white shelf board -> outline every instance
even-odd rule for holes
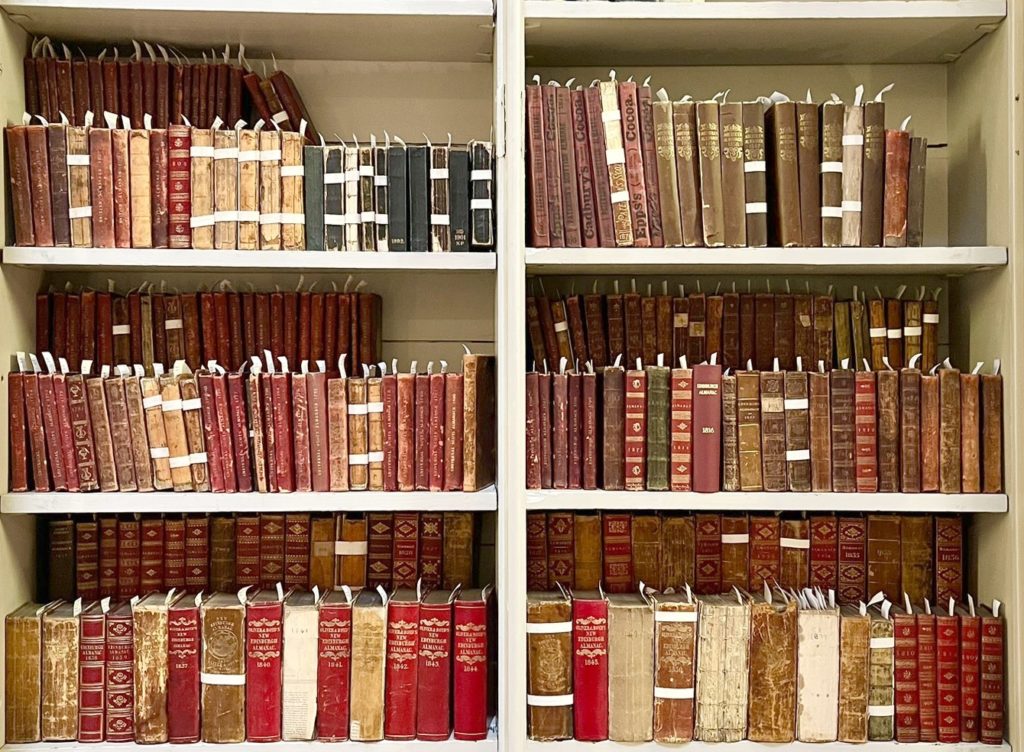
[[[492,732],[488,739],[479,741],[460,741],[452,740],[442,743],[434,741],[410,740],[406,741],[386,740],[365,744],[356,742],[342,743],[345,748],[357,748],[385,752],[428,752],[443,747],[447,749],[463,749],[467,752],[496,752],[498,748],[496,736]],[[227,749],[248,747],[271,752],[317,752],[325,748],[323,741],[283,741],[277,742],[253,744],[247,743],[225,745],[201,742],[187,745],[189,750],[202,750],[208,752],[222,752]],[[33,752],[81,752],[83,744],[73,741],[63,742],[40,742],[28,744],[11,744],[6,747]],[[89,751],[102,752],[122,752],[127,749],[139,749],[141,745],[107,742],[88,744]],[[144,746],[147,751],[166,752],[180,750],[182,745],[165,743]]]
[[[50,35],[54,40],[104,45],[133,38],[172,45],[186,51],[244,43],[250,60],[274,53],[278,59],[314,59],[388,61],[484,62],[491,59],[493,6],[489,0],[253,0],[0,0],[0,6],[14,21],[34,36]]]
[[[272,270],[292,271],[323,270],[345,271],[350,270],[412,272],[435,271],[491,271],[496,269],[496,253],[456,253],[272,251],[79,248],[32,247],[7,246],[3,253],[3,262],[9,265],[56,270],[150,270],[157,271],[218,270],[249,271]]]
[[[542,66],[594,65],[696,65],[906,63],[945,62],[952,60],[1001,22],[1006,15],[1006,0],[766,0],[687,2],[567,2],[563,0],[525,0],[527,64],[534,68]]]
[[[127,492],[95,493],[37,492],[9,493],[0,497],[0,512],[10,514],[129,513],[182,513],[326,511],[491,511],[497,510],[497,494],[493,485],[478,492],[363,492],[241,493],[157,492],[149,493]]]
[[[670,273],[674,272],[732,274],[746,274],[755,270],[761,274],[819,274],[864,273],[887,274],[920,273],[960,275],[1006,265],[1008,256],[1006,247],[990,246],[962,247],[867,248],[526,248],[525,256],[528,273],[562,274],[566,273],[621,274]]]
[[[662,744],[654,742],[638,743],[623,743],[611,741],[587,742],[572,740],[553,742],[544,742],[528,740],[525,748],[527,752],[610,752],[614,750],[634,752],[663,752],[674,749],[699,750],[706,752],[722,749],[721,744],[693,740],[682,746]],[[743,740],[727,744],[729,752],[779,752],[783,750],[800,750],[807,752],[815,750],[843,748],[860,752],[895,752],[908,749],[908,745],[890,741],[870,741],[862,744],[834,743],[830,745],[796,742],[785,744],[771,744]],[[958,743],[935,746],[922,743],[914,746],[940,749],[944,752],[1011,752],[1010,743],[1005,742],[1000,745],[990,745],[978,743]]]
[[[1009,509],[1007,494],[867,493],[725,492],[709,493],[638,491],[570,490],[544,490],[525,491],[525,505],[528,510],[563,509],[606,510],[638,510],[684,511],[691,510],[724,511],[777,511],[946,513],[1005,512]]]

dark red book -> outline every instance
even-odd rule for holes
[[[695,592],[699,594],[719,594],[722,589],[722,567],[721,516],[717,514],[696,514],[695,519]]]
[[[215,493],[226,491],[224,468],[224,461],[221,449],[221,434],[218,424],[218,418],[217,399],[215,391],[215,383],[217,376],[213,373],[204,371],[197,375],[201,406],[201,414],[207,459],[207,464],[211,490]]]
[[[443,514],[439,512],[425,512],[419,514],[419,575],[422,580],[424,587],[437,587],[443,580]]]
[[[893,614],[894,644],[894,677],[895,733],[896,741],[902,743],[918,742],[920,738],[920,697],[918,679],[918,641],[917,618],[913,613],[896,608]]]
[[[322,741],[344,741],[349,739],[349,710],[352,625],[352,613],[350,593],[340,588],[326,594],[319,607],[318,658],[317,679],[317,740]]]
[[[105,678],[106,710],[106,741],[111,742],[134,742],[134,654],[132,605],[129,600],[110,608],[106,616],[106,674]]]
[[[313,491],[330,491],[330,466],[328,417],[327,372],[308,373],[305,378],[307,394],[309,433],[309,448],[311,471],[311,486]],[[244,430],[244,412],[242,416]],[[242,404],[244,409],[244,398]]]
[[[196,592],[209,589],[209,518],[205,515],[188,515],[185,519],[185,542],[186,586],[191,591]]]
[[[548,558],[547,527],[546,512],[528,512],[526,521],[527,591],[543,591],[548,589]]]
[[[1004,734],[1005,680],[1005,647],[1004,643],[1005,625],[1003,620],[999,615],[999,603],[994,600],[992,610],[981,606],[981,672],[980,676],[981,694],[981,724],[979,736],[982,743],[998,745],[1002,743]]]
[[[281,741],[283,623],[283,605],[274,586],[250,596],[246,605],[246,733],[248,741],[259,742],[272,742]]]
[[[575,688],[573,706],[574,739],[581,741],[602,741],[608,739],[608,650],[609,646],[608,623],[608,601],[603,595],[591,592],[574,593],[573,604],[573,663],[572,670]]]
[[[140,575],[141,561],[140,538],[140,522],[135,519],[123,518],[118,521],[117,530],[117,562],[118,566],[117,585],[117,599],[129,599],[140,594]]]
[[[305,589],[309,587],[310,566],[309,562],[310,546],[310,513],[290,513],[285,516],[285,553],[284,584],[286,588],[296,588]]]
[[[574,514],[570,511],[552,511],[547,514],[547,552],[548,580],[546,589],[556,590],[559,584],[571,588],[575,580],[574,553]]]
[[[201,316],[201,327],[203,363],[215,360],[220,361],[217,332],[217,313],[215,303],[215,294],[211,292],[201,292],[199,296]]]
[[[297,373],[291,377],[293,419],[292,424],[294,480],[294,490],[298,492],[310,492],[312,487],[308,413],[308,407],[307,374]]]
[[[838,588],[838,519],[832,515],[812,515],[810,519],[810,576],[809,585],[813,588],[819,588],[825,593]]]
[[[75,554],[76,596],[82,598],[85,603],[99,599],[98,567],[99,563],[99,535],[97,522],[93,520],[75,522]]]
[[[383,486],[385,491],[398,491],[398,376],[394,373],[382,377],[381,384],[383,411],[382,419],[384,439],[383,450],[384,454],[383,465]]]
[[[936,742],[938,722],[937,713],[937,665],[936,642],[936,623],[934,615],[917,611],[918,661],[920,742]]]
[[[8,377],[8,424],[10,447],[9,461],[11,469],[10,488],[11,492],[21,492],[29,490],[29,457],[25,394],[25,384],[32,376],[11,370]]]
[[[602,517],[602,538],[604,586],[609,593],[623,593],[632,591],[634,573],[632,551],[632,516],[627,513],[605,513]]]
[[[552,487],[558,489],[568,488],[569,445],[568,440],[569,429],[568,404],[569,379],[566,373],[557,373],[552,375],[552,397],[551,442],[552,464]]]
[[[117,558],[117,535],[118,519],[113,516],[99,518],[100,553],[98,581],[100,597],[116,597],[117,591],[118,563]]]
[[[541,489],[541,460],[540,437],[540,414],[538,373],[529,371],[526,375],[526,424],[525,429],[526,451],[526,488],[531,489]]]
[[[418,594],[415,589],[404,588],[395,592],[388,602],[387,657],[385,666],[384,735],[388,740],[406,740],[416,738],[416,717],[418,680],[420,607]]]
[[[491,589],[487,587],[482,590],[476,589],[462,590],[455,603],[453,700],[454,708],[454,739],[464,741],[478,741],[487,738],[489,717],[494,709],[496,676],[495,652],[496,643],[494,602]]]
[[[283,577],[285,554],[285,541],[284,516],[280,514],[260,514],[260,539],[259,543],[260,577],[260,586],[266,588],[274,588]]]
[[[862,601],[866,602],[869,597],[867,593],[866,548],[867,537],[866,530],[866,520],[862,517],[838,517],[838,584],[837,599],[840,604],[850,604],[855,605]]]
[[[647,375],[643,370],[627,370],[625,378],[625,490],[644,490],[646,480],[646,429]]]
[[[418,577],[419,551],[419,513],[407,511],[403,512],[395,512],[393,516],[393,533],[392,566],[393,580],[391,585],[395,588],[415,588]]]
[[[370,588],[382,586],[386,591],[391,589],[393,576],[392,561],[394,541],[394,517],[392,513],[378,513],[367,514],[367,583]]]
[[[35,378],[38,385],[43,430],[46,437],[46,458],[53,484],[53,490],[62,491],[68,490],[66,472],[60,438],[60,431],[53,380],[54,376],[50,374],[38,374]]]
[[[169,590],[171,588],[184,589],[186,581],[185,537],[185,520],[180,517],[164,519],[164,588]]]
[[[959,743],[961,739],[961,677],[960,632],[959,620],[955,613],[951,614],[946,610],[946,604],[939,604],[935,616],[936,644],[937,710],[938,727],[937,734],[939,743]]]
[[[952,598],[958,601],[962,598],[963,588],[963,528],[962,519],[958,514],[948,516],[936,516],[935,521],[935,602],[937,606],[943,606]]]
[[[581,418],[582,448],[582,488],[589,490],[597,489],[597,482],[599,463],[598,458],[599,454],[598,447],[600,436],[598,425],[598,390],[597,375],[591,371],[581,375],[582,387],[582,414]]]
[[[277,487],[282,492],[291,492],[295,490],[295,480],[292,456],[293,448],[292,424],[293,416],[291,393],[291,373],[272,373],[271,378],[273,423]]]
[[[453,593],[436,589],[424,596],[420,604],[419,621],[419,640],[416,738],[426,741],[447,741],[451,734],[452,723],[451,686],[453,631]]]
[[[241,493],[251,492],[253,488],[252,465],[251,465],[246,401],[245,396],[245,377],[242,372],[232,372],[226,376],[227,394],[229,403],[232,443],[234,454],[234,467],[237,491]]]
[[[693,366],[693,439],[692,444],[693,460],[693,490],[697,492],[715,492],[721,489],[721,451],[722,365],[698,364]]]
[[[77,738],[79,742],[103,742],[105,730],[106,648],[105,639],[105,615],[99,603],[94,601],[91,605],[84,606],[79,618],[80,631],[79,644],[78,697],[79,705]]]
[[[58,435],[61,454],[65,472],[65,480],[68,491],[76,492],[81,489],[79,470],[77,462],[75,432],[70,406],[68,378],[67,374],[59,373],[52,376],[56,417],[58,425]],[[87,472],[87,483],[92,477],[91,472]],[[89,490],[88,484],[85,490]]]
[[[444,486],[444,474],[445,458],[444,454],[445,396],[445,373],[437,373],[429,375],[429,448],[428,471],[428,486],[430,491],[441,491]]]
[[[970,608],[958,607],[960,626],[960,652],[961,668],[960,679],[961,695],[960,700],[961,718],[960,741],[967,743],[979,742],[980,713],[981,625],[981,617],[977,615],[972,603]]]
[[[444,466],[443,491],[463,490],[464,407],[464,375],[457,373],[447,373],[445,377],[445,394],[443,450]],[[388,441],[387,405],[385,402],[384,428],[385,432],[385,449]],[[388,458],[385,450],[385,464]]]
[[[236,516],[235,557],[235,580],[238,587],[259,585],[260,579],[260,515],[245,515]]]
[[[140,567],[140,595],[165,589],[164,581],[165,577],[164,526],[164,521],[162,517],[147,517],[141,520],[140,529],[141,546]]]
[[[539,435],[541,488],[553,488],[553,460],[551,427],[552,429],[552,373],[539,373],[537,377],[538,387],[538,403],[539,407],[538,424]]]
[[[415,490],[428,490],[430,481],[430,418],[431,414],[430,403],[430,377],[425,374],[417,374],[415,378],[414,425],[415,448],[414,457]]]
[[[200,667],[201,637],[198,598],[187,594],[170,607],[168,618],[168,655],[167,708],[168,741],[172,743],[194,743],[200,740]]]
[[[765,581],[771,586],[781,579],[780,567],[781,563],[780,532],[780,524],[779,517],[772,515],[752,515],[749,520],[749,592],[762,592]]]
[[[578,373],[569,373],[568,379],[568,488],[577,489],[582,487],[582,376]]]

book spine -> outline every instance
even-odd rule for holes
[[[260,742],[281,741],[281,719],[282,697],[281,683],[283,640],[283,604],[279,601],[260,602],[247,605],[246,632],[246,682],[245,697],[247,737],[249,741]]]
[[[560,168],[559,181],[561,189],[561,203],[563,218],[563,227],[566,247],[582,247],[582,234],[579,195],[577,161],[574,140],[572,105],[572,92],[566,87],[554,87],[556,124],[555,129],[557,140],[557,161]]]
[[[317,682],[317,739],[323,741],[346,741],[349,737],[350,666],[352,651],[352,610],[350,605],[322,603],[319,610]]]
[[[838,546],[837,544],[838,584],[837,599],[840,604],[856,604],[867,599],[867,558],[866,541],[867,537],[866,522],[863,518],[840,517],[837,524]]]
[[[837,519],[831,515],[817,515],[810,518],[810,555],[809,559],[810,569],[809,586],[820,588],[824,593],[838,588],[838,526]]]
[[[855,373],[855,454],[856,488],[857,492],[878,492],[878,445],[877,441],[878,419],[876,408],[876,388],[875,373],[859,371]]]
[[[957,743],[961,741],[961,665],[959,620],[957,616],[937,614],[935,618],[937,697],[937,738],[940,743]]]
[[[1004,664],[1004,623],[998,616],[983,616],[981,621],[980,723],[979,738],[983,744],[999,744],[1003,743],[1004,727],[1005,687]]]
[[[603,599],[576,599],[573,603],[573,665],[574,683],[577,689],[574,694],[573,711],[574,737],[581,741],[601,741],[608,738],[608,642],[607,600]]]
[[[78,647],[78,724],[77,741],[82,742],[94,742],[103,741],[105,728],[105,674],[106,658],[105,635],[105,617],[101,610],[92,609],[81,615],[79,620],[80,632]]]
[[[693,455],[693,369],[676,368],[671,371],[671,419],[670,490],[675,491],[692,491]]]
[[[711,102],[697,102],[696,107],[696,119],[699,150],[700,186],[702,202],[703,244],[708,247],[717,247],[725,244],[724,212],[720,126],[720,107],[717,101]]]
[[[193,743],[200,740],[200,676],[199,669],[200,631],[198,606],[172,608],[168,620],[168,652],[167,707],[168,741],[172,743]]]
[[[700,364],[693,368],[693,490],[699,492],[714,492],[720,490],[721,484],[722,376],[721,365]]]
[[[488,648],[494,642],[488,609],[488,600],[474,602],[456,601],[454,620],[455,624],[453,652],[454,656],[453,697],[454,712],[453,733],[455,739],[463,741],[478,741],[486,738],[491,697],[492,667],[492,657]]]
[[[384,735],[386,739],[397,740],[416,738],[416,713],[417,699],[420,607],[418,603],[394,603],[388,603],[387,650],[387,661],[385,671]]]
[[[447,603],[422,603],[419,609],[419,630],[416,702],[416,738],[425,741],[446,741],[452,733],[452,698],[450,678],[452,674],[453,620],[452,604]]]
[[[625,490],[644,490],[647,455],[646,451],[647,391],[647,374],[639,369],[626,372],[625,404]]]
[[[743,104],[739,102],[730,102],[719,105],[723,206],[723,234],[724,244],[728,247],[747,247],[747,237],[746,232],[748,203],[746,199],[745,146],[743,115]],[[753,209],[761,208],[754,205]]]
[[[134,741],[135,735],[134,712],[134,665],[133,624],[131,612],[123,613],[120,608],[116,614],[108,614],[106,621],[106,673],[105,682],[106,704],[106,714],[105,739],[110,742],[122,741],[127,742]]]
[[[979,742],[980,705],[981,617],[965,613],[960,615],[961,691],[961,741],[967,743],[975,743]]]
[[[634,233],[631,215],[631,205],[622,122],[623,118],[620,108],[618,86],[616,81],[603,81],[599,84],[603,126],[606,147],[605,156],[608,170],[612,221],[615,239],[615,245],[621,247],[634,245]],[[551,242],[556,245],[554,235]]]
[[[414,588],[418,579],[419,539],[420,520],[418,512],[395,512],[393,517],[392,584],[394,588],[405,587]]]

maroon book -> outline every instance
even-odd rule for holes
[[[336,589],[327,594],[321,602],[319,612],[317,687],[317,740],[322,741],[346,741],[349,737],[349,714],[352,617],[350,593],[342,589]]]
[[[693,367],[693,440],[692,444],[693,456],[693,490],[699,492],[718,492],[721,487],[721,456],[722,370],[721,365],[700,364]]]
[[[198,598],[186,595],[170,607],[168,618],[168,654],[167,709],[168,741],[172,743],[194,743],[200,740],[200,667],[201,637]]]
[[[245,700],[247,740],[253,742],[281,742],[282,672],[283,634],[283,604],[274,588],[270,587],[249,598],[246,607],[246,695]]]

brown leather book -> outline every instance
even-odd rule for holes
[[[645,173],[641,140],[641,133],[639,109],[638,86],[633,80],[618,83],[619,105],[621,117],[629,206],[633,236],[633,245],[637,247],[648,247],[652,246],[648,208]]]
[[[656,168],[658,184],[659,209],[664,238],[664,246],[669,247],[678,247],[683,245],[682,223],[680,208],[679,181],[673,124],[672,104],[668,99],[663,89],[657,93],[659,100],[653,102],[653,124],[657,163]]]
[[[625,482],[625,370],[618,366],[611,366],[604,369],[602,379],[603,388],[602,401],[602,434],[604,438],[602,463],[603,479],[602,488],[606,490],[623,490]]]
[[[768,207],[767,198],[765,140],[765,122],[763,105],[758,101],[742,103],[743,148],[744,152],[744,178],[746,229],[746,245],[750,247],[762,247],[767,245],[767,227]]]
[[[572,738],[573,729],[571,695],[572,686],[571,635],[571,601],[560,593],[546,593],[530,592],[527,597],[527,642],[528,674],[527,733],[531,740],[548,741]],[[538,698],[530,703],[529,697]],[[536,627],[530,624],[546,625]]]
[[[863,107],[863,143],[861,215],[862,219],[862,245],[868,247],[877,247],[882,245],[883,230],[883,204],[888,202],[885,178],[887,155],[887,139],[885,127],[885,103],[879,100],[866,102]]]
[[[687,354],[688,362],[693,365],[701,364],[707,357],[706,342],[706,299],[704,293],[690,293],[688,300]]]
[[[92,247],[91,192],[90,169],[88,162],[89,147],[88,128],[76,126],[69,126],[65,128],[67,136],[67,152],[69,163],[67,170],[69,185],[69,212],[71,231],[71,247]]]
[[[592,162],[590,140],[588,136],[586,95],[582,87],[577,87],[570,93],[572,133],[574,154],[579,185],[580,226],[582,245],[586,247],[599,247],[597,196],[595,192],[594,168]]]
[[[940,319],[939,308],[937,299],[934,298],[922,301],[922,334],[921,341],[922,361],[918,364],[922,372],[929,372],[938,362],[938,331]]]
[[[819,156],[820,128],[818,105],[810,102],[796,102],[796,111],[797,141],[797,154],[799,181],[802,246],[817,247],[822,246],[821,219],[821,169]]]
[[[198,384],[195,376],[188,372],[177,376],[181,397],[182,416],[188,445],[189,461],[193,490],[198,491],[210,491],[210,483],[206,444],[204,436]]]
[[[584,311],[586,326],[586,335],[587,349],[594,368],[602,368],[609,364],[608,349],[608,342],[606,334],[603,312],[603,296],[597,294],[583,295]],[[533,331],[531,327],[531,339],[533,339]]]
[[[736,374],[737,384],[737,426],[738,438],[740,491],[763,491],[761,445],[760,377],[758,371],[741,371]]]
[[[496,376],[495,359],[493,355],[468,354],[463,356],[464,395],[463,430],[463,490],[469,492],[481,490],[494,482],[496,467]]]
[[[836,362],[840,367],[846,360],[850,367],[855,369],[856,365],[852,359],[853,351],[849,302],[845,301],[836,301],[833,308],[834,320],[835,348],[835,356]]]
[[[705,351],[708,357],[716,353],[720,362],[722,361],[723,345],[723,324],[724,298],[720,295],[707,295],[705,301]]]
[[[903,515],[900,524],[900,576],[902,589],[910,598],[912,603],[922,603],[925,598],[931,599],[934,580],[934,518],[930,515]]]
[[[886,352],[889,362],[889,367],[896,369],[901,368],[905,365],[903,350],[903,310],[902,301],[898,299],[886,299]]]
[[[743,247],[747,245],[747,204],[745,192],[744,121],[743,104],[739,102],[730,102],[719,105],[724,234],[724,244],[728,247]]]
[[[599,586],[603,573],[601,523],[601,515],[597,513],[575,513],[573,523],[574,587],[576,591],[595,589]]]
[[[796,519],[784,519],[780,522],[780,585],[786,589],[792,588],[798,590],[809,585],[810,575],[810,523],[806,518]]]
[[[843,605],[840,614],[840,666],[838,692],[838,740],[842,742],[863,743],[867,741],[868,720],[869,662],[870,629],[871,619],[866,613],[860,613],[856,605]]]
[[[870,340],[871,354],[870,358],[872,370],[880,371],[885,369],[883,358],[888,357],[887,318],[886,301],[880,298],[868,300],[868,321],[869,327],[868,331]]]
[[[703,218],[700,176],[699,147],[696,116],[696,103],[689,101],[673,102],[672,109],[678,186],[682,227],[683,245],[687,247],[696,247],[704,244]]]
[[[647,85],[640,85],[638,89],[638,107],[639,113],[642,160],[644,165],[644,175],[651,243],[655,247],[666,246],[661,209],[660,188],[661,177],[659,171],[654,115],[651,88]]]
[[[740,368],[744,367],[748,361],[753,361],[756,356],[756,295],[752,293],[741,293],[739,297],[739,360],[735,367]]]
[[[932,492],[939,490],[940,438],[940,392],[938,375],[921,374],[921,491]]]
[[[575,360],[572,348],[572,342],[565,301],[561,299],[552,299],[551,304],[551,316],[555,333],[556,352],[558,357],[566,359],[566,371],[571,372],[575,370]],[[558,368],[558,363],[549,363],[549,367],[553,369]]]
[[[6,129],[6,138],[13,212],[14,240],[17,246],[32,246],[37,244],[33,220],[33,197],[29,154],[27,142],[27,132],[31,126],[11,126]]]
[[[977,373],[960,373],[961,449],[961,493],[981,493],[981,450],[980,377]]]
[[[864,105],[855,104],[846,106],[844,117],[843,141],[842,213],[842,245],[850,247],[862,246],[862,195],[864,136]]]
[[[602,113],[602,91],[600,86],[595,82],[584,90],[590,161],[593,170],[594,190],[598,240],[600,247],[614,247],[616,242],[611,195],[610,169],[606,148],[606,126],[603,122]]]
[[[804,370],[816,368],[814,353],[814,339],[813,296],[809,294],[794,294],[793,299],[793,344],[794,364],[798,357]]]
[[[365,515],[354,513],[346,513],[337,515],[336,541],[335,545],[336,563],[335,569],[336,579],[335,586],[347,585],[351,587],[361,587],[366,586],[368,545],[368,529]]]
[[[771,217],[769,224],[769,242],[780,247],[792,247],[803,245],[801,226],[797,120],[796,103],[787,101],[774,103],[765,113],[765,127],[768,145],[767,152],[770,156],[770,167],[768,175],[768,200]]]
[[[134,464],[128,419],[127,405],[125,400],[124,379],[117,377],[104,380],[104,387],[111,434],[114,439],[113,447],[115,467],[119,491],[138,491],[135,477]]]
[[[548,247],[550,242],[547,185],[546,178],[546,153],[544,141],[545,127],[544,118],[543,87],[539,84],[526,85],[527,130],[529,214],[530,242],[533,247]]]
[[[43,187],[48,179],[50,195],[49,207],[52,217],[52,243],[39,242],[39,245],[55,245],[59,247],[66,247],[70,245],[69,190],[66,127],[60,124],[52,124],[41,131],[45,134],[49,161],[47,178],[47,166],[42,164],[41,173],[37,178],[35,173],[36,163],[33,157],[33,152],[37,147],[35,143],[40,133],[39,126],[29,126],[27,130],[30,161],[33,171],[33,190],[37,180],[43,181]],[[37,203],[33,208],[33,216],[38,212],[45,212],[48,208]],[[45,240],[45,227],[43,234]]]
[[[919,300],[908,300],[903,303],[903,357],[905,364],[909,365],[914,355],[922,355],[922,337],[923,333],[922,322],[923,303]],[[920,367],[919,361],[916,365]]]
[[[900,600],[903,592],[900,575],[901,562],[900,543],[900,515],[867,515],[867,592],[872,595],[880,591],[884,592],[887,598],[893,601]]]
[[[68,233],[67,229],[57,230],[54,225],[59,218],[63,226],[67,221],[67,213],[62,204],[58,203],[58,214],[54,214],[51,196],[51,188],[63,173],[65,180],[63,189],[65,205],[67,201],[66,165],[62,170],[59,166],[54,176],[49,164],[47,137],[48,128],[42,125],[34,126],[24,126],[28,153],[31,212],[35,241],[37,246],[54,246],[57,234],[62,235],[66,240]],[[58,134],[62,136],[66,129],[62,126],[58,126]]]
[[[787,478],[789,490],[801,492],[811,491],[812,486],[812,450],[810,426],[810,408],[807,373],[790,371],[785,373],[785,450]]]
[[[245,607],[233,593],[216,593],[201,605],[202,640],[201,671],[212,679],[202,684],[201,712],[203,741],[209,743],[240,742],[245,740],[245,686],[229,680],[218,681],[215,677],[244,675],[246,655],[245,626]]]
[[[927,156],[927,139],[922,137],[911,137],[908,186],[907,191],[907,245],[913,247],[920,247],[923,243],[924,222],[925,176]]]
[[[763,468],[763,486],[766,491],[788,491],[787,475],[785,393],[785,374],[781,371],[761,371],[760,376],[762,464]]]
[[[735,375],[723,375],[722,382],[722,491],[740,491],[740,483],[737,402],[737,384]]]
[[[755,347],[753,365],[756,370],[770,370],[776,353],[775,336],[775,306],[773,293],[757,293],[755,299]],[[742,367],[747,363],[741,363]]]
[[[774,297],[774,352],[779,361],[781,370],[792,370],[796,369],[795,350],[795,335],[794,296],[787,293],[776,293]]]
[[[168,149],[168,134],[166,129],[155,129],[150,131],[149,145],[150,149],[151,183],[151,210],[152,246],[156,248],[165,248],[169,246],[169,172]]]
[[[922,432],[921,417],[921,373],[918,369],[905,368],[900,372],[899,421],[899,465],[901,470],[900,483],[900,490],[905,493],[916,493],[921,491],[922,483],[921,469]]]
[[[886,493],[900,492],[900,389],[899,372],[892,370],[878,371],[877,378],[879,491]]]
[[[664,571],[663,582],[666,589],[672,586],[678,593],[687,584],[696,582],[695,569],[695,525],[693,516],[668,514],[662,518],[662,534],[663,538],[662,553]]]
[[[827,371],[833,367],[833,300],[832,296],[814,296],[814,311],[815,349],[814,360],[815,364],[823,367]]]
[[[94,128],[89,131],[91,197],[93,210],[92,215],[92,225],[93,241],[96,247],[115,247],[114,220],[115,215],[111,131],[107,129]],[[60,144],[65,142],[63,138],[57,138],[50,141]]]
[[[1003,390],[1001,373],[982,374],[980,378],[981,408],[982,493],[998,493],[1002,491],[1002,468],[1003,452],[1002,429]]]
[[[728,591],[735,587],[746,589],[748,582],[749,558],[749,520],[746,514],[721,515],[721,574],[723,591]]]
[[[907,131],[897,130],[886,130],[884,137],[884,205],[882,226],[883,232],[883,242],[886,247],[902,247],[908,245],[908,200],[911,154],[911,136]]]
[[[443,559],[442,563],[443,577],[442,582],[444,587],[450,589],[460,586],[468,587],[474,583],[474,545],[475,529],[474,514],[467,512],[445,512],[443,519]]]
[[[699,151],[700,185],[701,207],[704,245],[708,247],[719,247],[725,245],[725,214],[724,205],[720,123],[720,105],[716,100],[696,103],[696,128]]]
[[[574,144],[574,132],[572,122],[572,93],[567,87],[555,86],[554,91],[555,102],[557,162],[560,170],[559,179],[561,190],[561,203],[563,218],[563,229],[566,247],[578,248],[582,246],[582,238],[577,165]]]
[[[849,493],[856,492],[854,406],[854,371],[838,369],[830,373],[831,409],[832,490],[836,492]]]
[[[583,313],[580,306],[580,295],[570,295],[565,298],[563,303],[573,359],[582,367],[590,358],[588,343],[584,326]]]
[[[285,130],[298,131],[302,120],[306,121],[307,125],[304,136],[312,143],[319,142],[319,135],[314,126],[309,113],[291,77],[283,71],[275,70],[268,79],[277,95],[287,115],[291,127]]]
[[[131,206],[129,140],[130,130],[110,130],[112,157],[114,226],[114,245],[119,248],[126,248],[131,247],[132,230],[131,219]]]
[[[692,740],[693,736],[697,622],[696,618],[697,604],[688,594],[678,593],[672,594],[659,594],[655,596],[654,635],[654,703],[653,738],[657,743],[680,743]]]
[[[151,461],[152,448],[148,438],[142,386],[139,376],[124,377],[124,389],[129,430],[131,438],[131,447],[136,483],[140,492],[151,491],[155,488],[152,462]]]
[[[750,607],[750,635],[749,652],[750,672],[749,695],[752,700],[749,704],[747,738],[754,742],[785,743],[794,741],[797,700],[797,602],[791,598],[780,601],[767,600],[759,593],[753,597]]]
[[[673,353],[672,364],[678,364],[680,356],[687,355],[688,351],[689,307],[689,300],[685,297],[673,297],[672,302]]]
[[[956,368],[943,368],[938,371],[939,391],[939,491],[943,493],[960,493],[962,466],[961,451],[962,429],[961,394],[961,374]]]
[[[656,514],[641,514],[634,514],[632,525],[632,549],[634,577],[637,583],[643,582],[656,590],[661,590],[664,586],[662,580],[663,574],[662,533],[661,518]]]
[[[648,295],[640,299],[641,307],[641,323],[640,327],[642,348],[641,353],[644,365],[655,365],[658,352],[657,309],[657,301],[654,296]]]
[[[852,355],[855,370],[863,370],[865,361],[870,363],[871,357],[866,307],[864,302],[860,300],[849,300]]]

